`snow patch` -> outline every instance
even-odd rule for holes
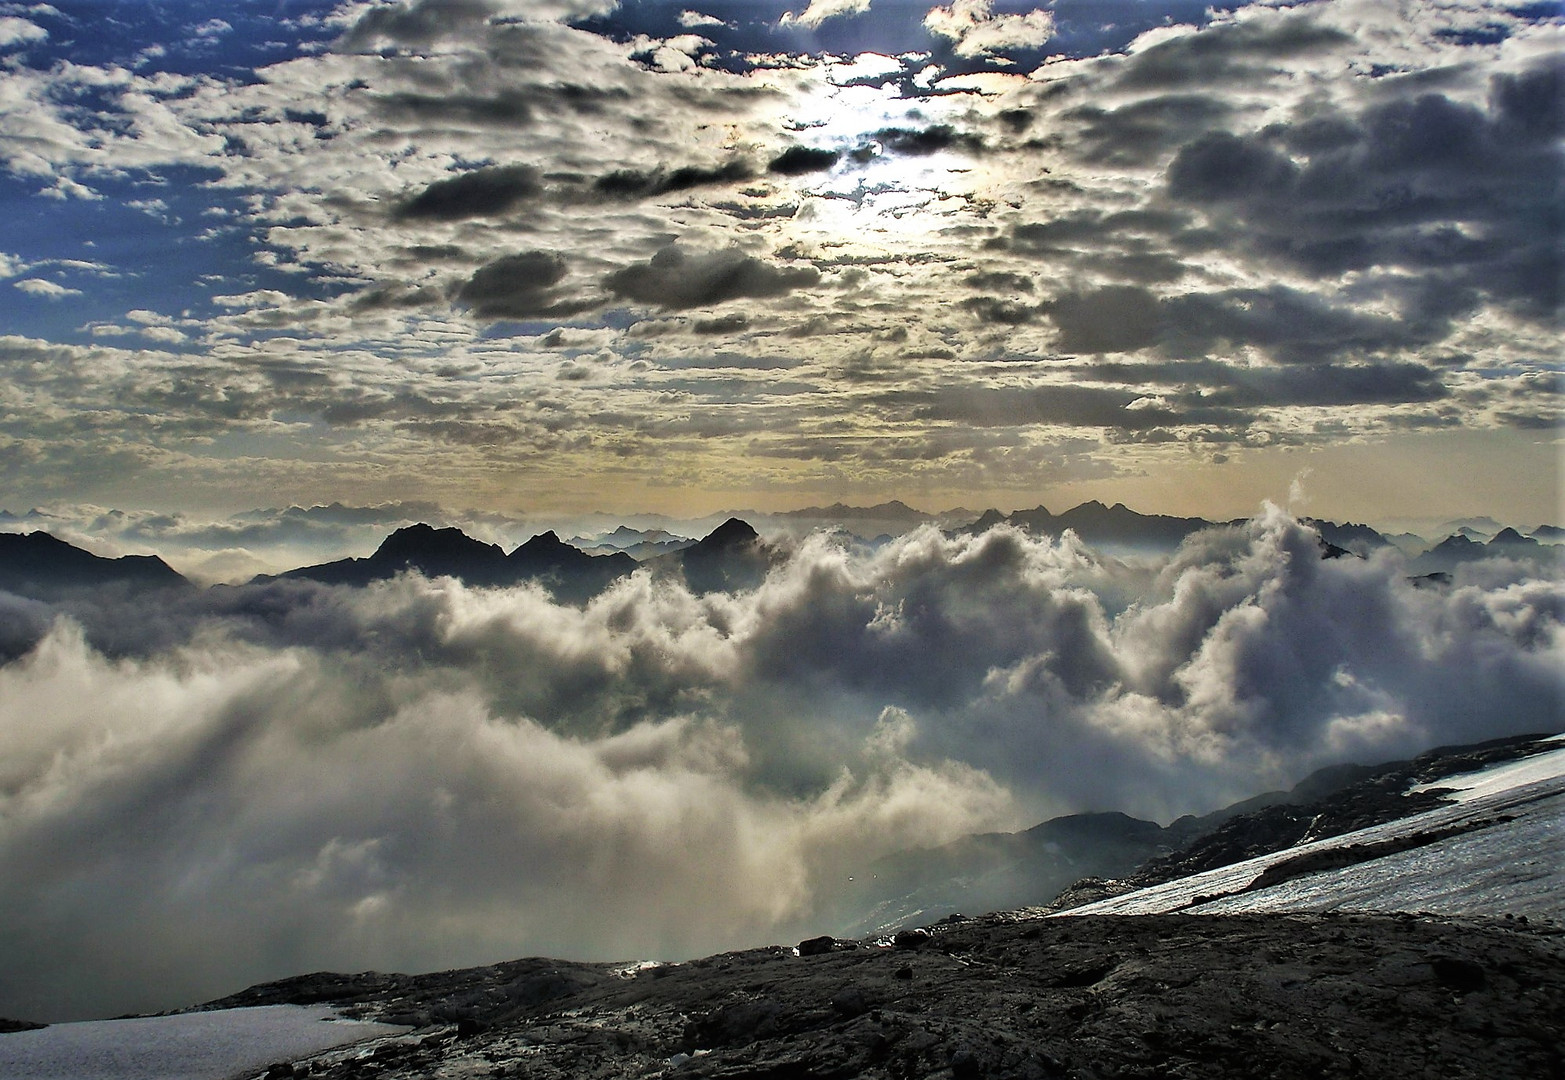
[[[407,1028],[345,1019],[329,1007],[277,1005],[138,1018],[55,1024],[42,1029],[0,1035],[0,1075],[10,1080],[173,1080],[219,1080],[264,1070],[267,1066],[371,1038],[400,1034]]]

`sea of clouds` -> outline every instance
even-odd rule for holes
[[[1495,560],[1463,566],[1449,583],[1414,582],[1398,552],[1324,560],[1315,532],[1270,506],[1245,524],[1201,532],[1171,556],[1120,561],[1065,538],[1035,539],[1004,525],[972,538],[924,528],[876,549],[823,533],[798,543],[755,592],[698,596],[642,571],[583,607],[559,606],[538,588],[482,589],[409,575],[361,590],[294,581],[200,590],[159,605],[109,596],[63,609],[0,594],[8,660],[0,677],[0,1015],[57,1019],[176,1007],[305,970],[428,969],[543,954],[583,959],[675,958],[818,933],[845,878],[880,856],[1075,811],[1116,809],[1164,820],[1293,782],[1323,764],[1404,757],[1435,745],[1560,727],[1565,691],[1565,581],[1532,565]]]

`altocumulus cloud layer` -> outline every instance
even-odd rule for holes
[[[1549,6],[1490,2],[1092,3],[722,0],[694,7],[654,0],[408,0],[319,2],[213,20],[202,5],[168,4],[98,32],[88,4],[0,5],[0,194],[30,226],[1,249],[0,450],[24,502],[158,503],[173,488],[210,501],[363,497],[529,508],[585,491],[624,507],[651,488],[837,497],[1017,492],[1171,469],[1273,461],[1278,448],[1418,443],[1438,435],[1482,459],[1488,498],[1525,488],[1529,518],[1552,511],[1546,443],[1559,411],[1561,19]],[[71,244],[64,238],[104,235],[124,245]]]
[[[1558,726],[1565,669],[1565,588],[1514,563],[1472,563],[1445,587],[1414,587],[1396,553],[1322,560],[1314,533],[1270,507],[1245,524],[1198,533],[1174,556],[1136,565],[1103,558],[1072,539],[1036,541],[1006,527],[955,539],[926,528],[872,552],[819,535],[802,542],[754,593],[697,595],[641,572],[582,608],[556,606],[534,589],[482,590],[409,576],[359,591],[296,582],[212,590],[168,607],[27,608],[25,650],[0,676],[0,923],[0,1013],[53,1017],[172,1006],[299,970],[433,967],[534,953],[610,958],[684,955],[818,932],[833,913],[833,886],[878,855],[1075,810],[1116,808],[1159,817],[1212,807],[1335,761],[1393,757],[1443,743]]]

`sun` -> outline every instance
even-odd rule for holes
[[[917,240],[941,228],[955,215],[973,205],[975,160],[951,121],[936,99],[925,99],[916,107],[902,96],[898,82],[874,80],[907,69],[903,59],[863,53],[849,61],[825,64],[815,82],[785,120],[785,127],[796,132],[801,143],[838,152],[837,162],[828,170],[799,177],[796,182],[801,203],[793,224],[800,234],[817,239],[863,238]]]

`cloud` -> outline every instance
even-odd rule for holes
[[[728,25],[722,19],[693,10],[687,9],[681,11],[677,21],[681,26],[690,29],[694,29],[706,27],[719,27]]]
[[[522,717],[499,715],[479,697],[426,685],[345,710],[355,676],[326,657],[232,646],[198,650],[171,661],[111,665],[62,628],[22,663],[0,671],[0,698],[47,713],[43,725],[5,731],[6,815],[0,846],[8,920],[0,1002],[31,1015],[88,1015],[130,1001],[198,1000],[260,977],[321,966],[409,968],[532,951],[602,957],[678,955],[767,936],[809,907],[814,878],[883,849],[886,841],[936,842],[1007,816],[1006,797],[987,778],[956,765],[869,764],[806,797],[790,798],[748,785],[744,743],[724,724],[678,718],[633,724],[617,735],[568,737]],[[109,861],[92,852],[102,842],[118,851]],[[59,843],[53,858],[38,845]]]
[[[58,300],[71,296],[83,296],[82,290],[67,287],[51,281],[35,278],[29,278],[14,282],[12,286],[31,295],[53,300]]]
[[[632,169],[617,170],[599,177],[594,183],[594,189],[603,194],[618,197],[633,197],[654,196],[709,185],[726,184],[744,180],[753,176],[753,170],[747,162],[735,159],[712,167],[683,166],[670,170],[643,171]]]
[[[790,11],[782,15],[779,21],[780,26],[796,25],[813,30],[829,19],[861,15],[869,11],[872,0],[809,0],[809,4],[800,15]]]
[[[789,147],[770,161],[768,165],[768,172],[789,176],[799,175],[828,169],[837,163],[841,156],[839,152],[828,149],[794,145]]]
[[[581,608],[556,605],[538,588],[486,590],[410,576],[358,590],[295,582],[212,590],[158,608],[108,597],[59,610],[0,595],[12,661],[0,666],[0,715],[28,721],[0,724],[0,940],[0,1015],[56,1017],[175,1006],[302,970],[424,969],[530,954],[603,958],[682,956],[806,935],[834,911],[834,885],[878,855],[1077,810],[1123,809],[1149,816],[1206,810],[1341,760],[1382,760],[1445,743],[1558,727],[1565,669],[1565,588],[1503,559],[1460,568],[1447,588],[1415,589],[1398,553],[1323,561],[1315,534],[1271,507],[1245,523],[1196,535],[1174,556],[1133,565],[1106,558],[1073,539],[1033,539],[1005,526],[971,538],[922,529],[872,551],[821,535],[802,541],[754,592],[697,596],[643,571]],[[325,506],[286,513],[287,520],[354,521],[392,510]]]
[[[369,7],[345,32],[339,44],[345,49],[369,51],[388,49],[426,52],[443,44],[458,47],[494,21],[502,25],[514,21],[559,21],[605,14],[616,6],[619,0],[401,0],[395,3]]]
[[[734,249],[701,253],[672,245],[662,249],[645,263],[636,263],[610,274],[605,280],[606,287],[617,296],[670,309],[704,308],[742,297],[773,297],[816,284],[821,276],[813,266],[777,266]]]
[[[8,15],[0,17],[0,49],[47,40],[49,35],[46,29],[25,19]]]
[[[593,305],[590,301],[563,297],[557,287],[565,278],[568,271],[566,259],[554,252],[531,251],[499,258],[480,268],[458,291],[456,299],[470,306],[480,317],[516,319],[559,316],[584,310]]]
[[[1110,39],[1058,13],[1050,61],[1025,74],[1006,62],[1023,47],[964,57],[1026,5],[924,4],[780,29],[738,19],[707,46],[674,25],[681,7],[517,0],[439,4],[411,0],[345,7],[335,43],[259,14],[222,40],[293,41],[273,65],[169,71],[167,57],[132,68],[17,49],[0,79],[0,158],[51,221],[166,203],[149,241],[192,254],[161,265],[142,243],[104,255],[119,278],[97,293],[39,251],[9,277],[54,281],[125,309],[168,308],[176,323],[136,324],[111,310],[86,312],[76,342],[143,325],[145,352],[78,349],[51,375],[25,362],[15,377],[30,398],[0,421],[29,498],[104,499],[108,460],[139,462],[226,504],[236,483],[309,501],[380,483],[360,499],[399,498],[394,482],[444,500],[503,474],[530,478],[517,499],[557,500],[589,476],[660,485],[668,468],[699,490],[827,490],[841,481],[892,495],[914,460],[923,491],[1036,491],[1062,467],[1026,423],[953,434],[946,421],[901,409],[893,431],[864,410],[866,393],[985,383],[997,393],[953,406],[987,419],[1102,416],[1102,442],[1069,458],[1099,477],[1122,470],[1121,441],[1146,440],[1135,469],[1183,468],[1189,440],[1354,443],[1430,423],[1511,440],[1506,461],[1532,460],[1549,412],[1510,397],[1512,379],[1549,368],[1560,302],[1557,26],[1533,10],[1343,0],[1184,14],[1167,26],[1139,7],[1103,55],[1078,55]],[[1001,400],[1025,369],[1047,382],[1063,351],[1087,396],[1062,406]],[[69,305],[15,291],[16,328],[42,334]],[[668,323],[656,340],[618,307],[680,313],[716,303],[735,308]],[[592,345],[553,345],[498,320],[565,322]],[[662,46],[700,52],[688,71],[653,70]],[[189,278],[179,303],[153,299],[171,267]],[[935,37],[921,20],[933,9],[966,37]],[[1520,465],[1500,486],[1532,483]]]
[[[526,166],[515,165],[476,169],[448,179],[436,181],[400,206],[395,212],[397,217],[407,219],[459,220],[472,217],[498,216],[514,209],[523,202],[538,195],[542,189],[535,170]]]
[[[957,55],[970,58],[1014,50],[1035,50],[1041,48],[1055,36],[1054,13],[1041,8],[1019,14],[993,14],[993,0],[956,0],[948,6],[931,8],[922,22],[929,31],[951,41]]]
[[[1488,109],[1432,91],[1371,105],[1359,113],[1271,126],[1241,135],[1214,130],[1181,146],[1166,171],[1168,193],[1174,201],[1201,207],[1214,220],[1234,228],[1241,246],[1325,280],[1347,272],[1383,274],[1394,295],[1440,287],[1445,309],[1464,290],[1473,298],[1488,295],[1526,319],[1555,320],[1560,304],[1560,223],[1550,210],[1563,160],[1548,116],[1563,100],[1555,64],[1491,78]]]

